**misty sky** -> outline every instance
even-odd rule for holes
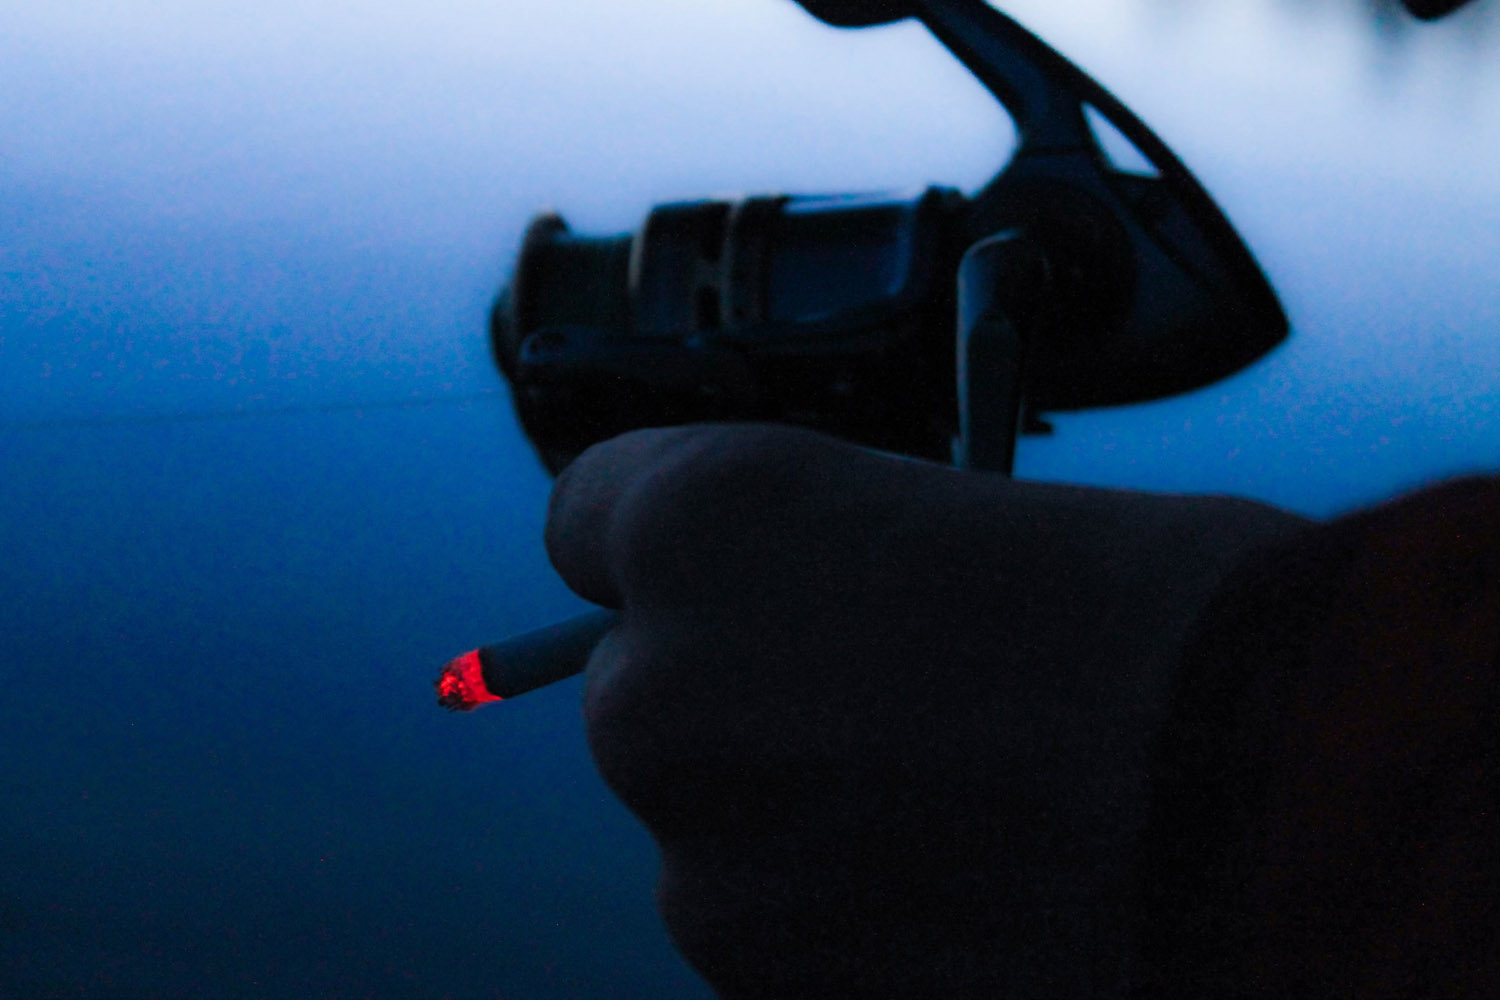
[[[994,173],[1009,146],[1009,125],[963,70],[913,24],[841,37],[780,0],[656,1],[628,5],[561,0],[545,5],[446,2],[423,7],[263,4],[251,15],[231,4],[93,2],[0,11],[8,101],[0,108],[5,147],[8,300],[26,302],[27,320],[2,346],[6,419],[426,394],[493,385],[475,327],[531,213],[555,205],[582,231],[632,228],[655,201],[729,192],[873,190],[939,181],[972,188]],[[1500,172],[1500,71],[1474,38],[1488,11],[1385,41],[1350,3],[1032,2],[1009,9],[1117,90],[1201,173],[1275,279],[1299,329],[1291,349],[1234,387],[1257,393],[1231,402],[1236,417],[1279,420],[1360,386],[1417,406],[1438,388],[1451,410],[1481,387],[1454,381],[1453,367],[1477,373],[1497,356],[1485,332]],[[1349,439],[1334,427],[1297,425],[1282,451],[1339,450]],[[1191,405],[1159,410],[1174,449]],[[1075,457],[1022,454],[1049,477]],[[305,260],[346,254],[351,266],[329,275]],[[78,316],[111,311],[110,336]],[[1435,297],[1428,289],[1443,274],[1462,285]],[[1248,489],[1263,473],[1247,468],[1231,482]],[[1084,437],[1109,432],[1090,414]]]

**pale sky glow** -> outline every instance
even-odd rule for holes
[[[704,146],[767,144],[784,128],[910,137],[904,145],[933,149],[937,137],[923,127],[939,107],[952,114],[989,107],[923,32],[910,25],[836,42],[787,0],[657,0],[628,4],[559,0],[547,4],[446,2],[420,6],[337,4],[140,4],[88,1],[59,5],[17,5],[2,14],[11,95],[39,97],[51,113],[38,117],[36,100],[12,100],[4,124],[17,168],[39,157],[51,168],[89,154],[139,171],[176,149],[213,161],[200,147],[216,133],[244,134],[251,155],[259,140],[322,162],[381,149],[369,132],[385,130],[459,158],[486,155],[495,166],[525,172],[575,161],[576,142],[618,148],[621,128],[644,134],[654,170],[676,174],[674,148],[701,134]],[[1203,145],[1234,137],[1236,119],[1269,120],[1321,128],[1330,120],[1344,121],[1361,102],[1390,114],[1390,102],[1358,98],[1367,76],[1370,43],[1330,17],[1291,17],[1276,5],[1246,0],[1175,6],[1188,14],[1176,23],[1151,3],[1087,0],[1059,3],[1024,0],[1006,8],[1128,97],[1150,103],[1148,118]],[[955,136],[946,145],[957,173],[976,170],[961,158],[971,137]],[[788,156],[788,142],[773,143],[788,167],[823,156]],[[707,150],[679,169],[705,174]],[[1426,120],[1437,102],[1451,112],[1440,93],[1415,113]],[[1259,157],[1277,156],[1281,143],[1256,145]],[[1415,72],[1417,90],[1440,90]]]
[[[167,3],[83,0],[0,9],[0,182],[51,195],[53,208],[25,212],[13,221],[10,253],[59,289],[69,273],[123,267],[130,247],[192,254],[174,234],[203,230],[275,244],[279,232],[296,232],[353,255],[339,273],[373,320],[349,326],[314,299],[329,287],[288,250],[269,250],[266,266],[214,281],[255,281],[281,298],[274,316],[188,303],[168,287],[149,305],[165,322],[137,333],[130,352],[100,367],[87,340],[67,345],[13,331],[0,350],[12,373],[49,368],[50,380],[13,386],[9,405],[47,411],[144,405],[161,371],[174,371],[178,389],[209,392],[191,358],[213,357],[216,380],[258,339],[274,343],[269,398],[353,371],[427,372],[444,385],[489,378],[474,330],[531,214],[551,205],[584,232],[632,229],[655,202],[736,192],[878,190],[941,182],[971,189],[991,177],[1009,153],[1012,129],[991,98],[916,24],[850,33],[819,26],[788,0],[553,0],[547,4],[448,0],[426,5]],[[1385,50],[1349,4],[1295,5],[1248,0],[1191,4],[1152,0],[1017,0],[1005,8],[1117,92],[1195,169],[1254,247],[1298,322],[1301,335],[1272,365],[1308,364],[1284,384],[1301,388],[1382,368],[1393,342],[1411,351],[1410,373],[1450,356],[1494,360],[1494,341],[1477,330],[1413,346],[1414,329],[1466,329],[1488,314],[1492,221],[1500,206],[1500,62],[1467,44],[1463,21],[1413,29]],[[465,285],[444,290],[431,278],[365,289],[360,278],[405,265],[360,263],[362,251],[406,259],[471,261]],[[1425,295],[1434,274],[1474,273],[1461,294]],[[448,323],[410,321],[434,295],[454,310]],[[1355,332],[1352,319],[1371,303],[1373,329]],[[113,295],[120,310],[136,288]],[[1422,392],[1414,374],[1402,393]],[[1426,247],[1419,261],[1401,245]]]
[[[191,173],[247,167],[285,171],[322,166],[358,183],[341,161],[355,159],[376,184],[398,180],[382,162],[417,144],[431,151],[444,174],[481,161],[514,175],[573,168],[588,147],[617,158],[626,175],[651,169],[670,182],[703,175],[710,188],[752,180],[744,147],[762,147],[750,162],[780,161],[780,177],[848,152],[837,176],[858,161],[871,181],[911,172],[923,150],[933,173],[977,183],[1004,141],[990,136],[989,102],[917,27],[906,25],[836,41],[787,0],[653,0],[625,5],[573,0],[541,4],[354,5],[136,4],[88,1],[61,5],[18,5],[0,13],[9,101],[0,115],[11,170],[128,172],[174,180]],[[1465,158],[1500,151],[1500,89],[1484,61],[1454,59],[1449,25],[1431,28],[1403,49],[1403,72],[1381,89],[1369,85],[1379,58],[1370,36],[1349,32],[1345,19],[1315,12],[1302,16],[1258,0],[1175,6],[1185,15],[1174,21],[1153,3],[1090,0],[1056,3],[1022,0],[1006,8],[1137,105],[1163,132],[1209,153],[1276,162],[1338,162],[1337,148],[1390,136],[1360,166],[1462,186],[1493,172],[1461,170]],[[709,179],[714,149],[734,145],[724,160],[743,168]],[[823,134],[822,148],[790,152]],[[1473,93],[1460,94],[1455,73]]]

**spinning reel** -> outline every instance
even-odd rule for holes
[[[492,310],[491,341],[497,365],[511,385],[520,423],[553,474],[589,445],[633,428],[706,421],[771,421],[802,425],[881,450],[1008,473],[1015,433],[1042,426],[1034,414],[1140,402],[1195,389],[1233,373],[1264,355],[1286,337],[1287,320],[1253,257],[1206,192],[1155,134],[1112,95],[1049,46],[982,0],[798,0],[809,12],[831,26],[862,27],[916,16],[978,79],[1015,120],[1019,143],[1010,161],[972,197],[941,186],[898,195],[764,196],[659,205],[635,234],[596,237],[574,234],[558,215],[543,215],[529,227],[512,281]],[[1105,152],[1095,127],[1112,129],[1138,151],[1144,170],[1120,170]]]

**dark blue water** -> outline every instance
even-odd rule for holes
[[[53,24],[15,11],[0,18],[0,80],[17,98],[0,120],[0,692],[0,997],[501,997],[551,1000],[708,995],[670,950],[651,906],[652,845],[592,772],[582,738],[575,681],[463,718],[437,711],[429,684],[447,656],[578,608],[546,565],[539,532],[549,483],[516,428],[483,346],[484,314],[530,212],[556,198],[588,228],[629,227],[652,201],[733,188],[864,189],[933,181],[979,183],[997,164],[996,116],[943,60],[914,47],[903,64],[927,89],[902,90],[891,71],[856,92],[833,85],[844,50],[790,16],[734,4],[728,29],[749,53],[736,62],[700,42],[713,17],[663,8],[638,36],[621,36],[622,14],[573,0],[550,19],[445,6],[437,28],[382,9],[362,36],[332,14],[239,22],[225,9],[185,7],[150,23],[102,2]],[[1295,322],[1290,345],[1240,376],[1190,396],[1124,411],[1060,417],[1055,438],[1023,444],[1017,471],[1038,478],[1250,495],[1322,516],[1457,472],[1500,468],[1500,213],[1495,116],[1451,120],[1423,147],[1423,106],[1387,118],[1339,98],[1288,92],[1286,72],[1253,57],[1250,90],[1189,94],[1150,66],[1113,77],[1154,106],[1260,256]],[[552,53],[584,10],[599,20],[574,49]]]
[[[353,247],[319,236],[315,219],[296,227],[176,226],[123,207],[10,186],[12,272],[0,321],[13,362],[8,412],[20,426],[0,431],[0,767],[0,997],[556,997],[703,996],[703,989],[670,951],[650,901],[654,856],[648,839],[604,789],[587,761],[574,681],[468,718],[437,710],[431,683],[446,657],[580,607],[547,568],[539,533],[549,482],[518,432],[486,358],[482,332],[495,248]],[[179,413],[222,414],[212,419],[160,422]]]
[[[492,996],[645,995],[662,979],[661,944],[646,895],[650,848],[592,776],[583,749],[573,684],[542,693],[513,713],[454,719],[434,709],[430,684],[438,659],[470,643],[570,610],[568,600],[542,575],[537,541],[512,526],[539,515],[540,484],[496,471],[517,460],[482,432],[495,407],[455,407],[425,411],[84,432],[34,433],[6,442],[5,650],[3,888],[0,981],[17,996],[50,996],[49,984],[89,982],[88,996],[145,996],[149,984],[183,996]]]

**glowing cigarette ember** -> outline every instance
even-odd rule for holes
[[[596,645],[619,621],[619,612],[599,610],[577,616],[456,657],[446,665],[435,683],[439,706],[454,711],[470,711],[484,703],[507,699],[581,673]]]

